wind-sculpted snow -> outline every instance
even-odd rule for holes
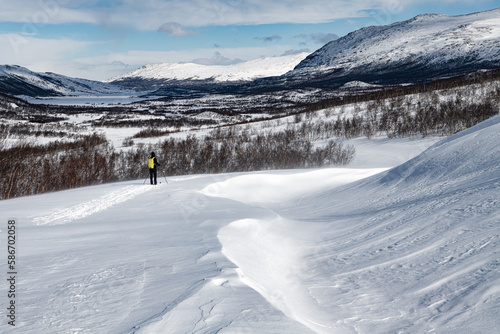
[[[278,211],[279,216],[258,220],[239,220],[222,229],[219,235],[225,253],[239,268],[240,278],[284,313],[318,333],[369,333],[449,331],[455,333],[494,332],[500,328],[500,321],[497,316],[500,306],[500,261],[498,254],[500,247],[500,152],[497,147],[500,137],[500,116],[440,142],[400,167],[362,181],[288,204],[286,209]]]
[[[500,329],[500,197],[500,158],[499,153],[500,115],[475,127],[435,143],[413,140],[427,148],[415,149],[414,158],[393,169],[340,168],[168,177],[168,183],[157,186],[144,185],[142,180],[96,186],[0,201],[0,209],[4,223],[0,228],[5,241],[7,220],[15,219],[17,228],[16,246],[19,254],[16,302],[17,310],[16,329],[23,333],[274,333],[300,334],[315,333],[497,333]],[[389,154],[402,154],[405,150],[393,148]],[[3,321],[0,331],[10,330]],[[6,280],[1,288],[7,292]]]
[[[202,190],[202,193],[210,196],[223,197],[237,200],[250,205],[255,205],[265,207],[273,207],[284,205],[294,198],[306,196],[309,193],[319,192],[352,182],[386,170],[388,168],[373,168],[369,169],[359,168],[355,169],[345,168],[336,170],[334,174],[329,170],[316,170],[308,172],[298,173],[289,172],[283,175],[277,175],[273,173],[267,173],[263,172],[233,177],[222,182],[215,183]]]

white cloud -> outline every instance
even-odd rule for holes
[[[122,21],[134,22],[139,29],[151,30],[155,29],[165,22],[180,22],[183,26],[192,27],[215,25],[243,25],[285,23],[312,23],[327,22],[337,18],[346,17],[353,17],[365,15],[361,11],[367,9],[378,8],[380,1],[365,0],[354,2],[350,0],[318,0],[314,1],[292,0],[286,0],[270,1],[266,0],[242,1],[229,1],[217,0],[213,1],[195,0],[182,0],[164,1],[152,0],[145,3],[127,1],[116,15],[111,15],[112,19],[118,22]]]
[[[203,65],[230,65],[239,63],[245,61],[239,58],[235,59],[231,59],[224,56],[218,51],[216,51],[211,58],[199,58],[191,60],[190,62]]]
[[[1,57],[2,63],[7,63],[23,65],[37,61],[49,61],[60,60],[75,56],[94,45],[96,43],[79,41],[67,39],[42,39],[20,34],[0,34],[0,45],[2,45],[2,50]]]
[[[209,48],[169,51],[151,51],[133,50],[121,53],[111,53],[101,56],[77,59],[76,61],[95,64],[102,63],[110,63],[114,61],[119,61],[127,64],[141,66],[150,63],[180,63],[193,62],[193,60],[210,59],[216,60],[221,57],[233,60],[239,59],[244,61],[267,56],[279,56],[292,47],[289,45],[270,45],[272,46],[256,47],[226,48]]]
[[[266,42],[276,42],[282,39],[283,38],[279,35],[274,35],[270,36],[260,37],[255,37],[255,39],[260,40]]]
[[[103,7],[100,1],[66,0],[0,0],[0,22],[24,22],[29,24],[86,23],[109,25],[133,26],[141,30],[156,30],[166,22],[176,22],[184,27],[196,27],[216,25],[242,25],[284,23],[320,23],[342,18],[365,16],[364,10],[398,8],[409,1],[399,0],[311,0],[307,1],[299,0],[242,0],[238,1],[216,0],[211,1],[201,0],[152,0],[142,1],[130,0],[114,1]]]
[[[185,37],[189,35],[194,34],[194,32],[188,30],[177,22],[169,22],[162,24],[158,29],[159,32],[163,32],[166,33],[171,36],[176,37]]]
[[[0,34],[0,45],[2,45],[1,60],[1,64],[10,64],[23,66],[35,72],[52,72],[73,77],[77,77],[98,80],[103,79],[129,71],[136,68],[136,66],[129,67],[122,63],[110,61],[108,62],[89,62],[76,60],[72,60],[93,47],[99,43],[89,42],[85,42],[68,39],[44,39],[18,34]]]
[[[290,52],[290,46],[281,46],[277,45],[262,47],[228,48],[213,48],[190,50],[168,51],[142,51],[138,50],[119,53],[109,53],[101,56],[71,59],[71,57],[91,46],[86,43],[68,40],[45,40],[29,37],[27,43],[22,45],[19,52],[14,52],[11,48],[7,48],[8,52],[1,51],[3,64],[13,64],[23,66],[35,72],[52,72],[68,76],[103,81],[134,70],[146,64],[155,63],[186,63],[190,62],[208,65],[227,65],[263,57],[281,56]],[[0,35],[0,45],[9,45],[9,35]]]
[[[36,62],[27,67],[34,72],[52,72],[72,77],[101,81],[126,73],[134,70],[138,68],[138,66],[129,65],[118,61],[107,63],[91,64],[93,63],[85,63],[77,61],[48,61],[44,62]]]
[[[380,11],[392,15],[400,14],[405,8],[415,4],[422,5],[426,3],[433,4],[433,0],[285,0],[239,0],[235,1],[221,0],[168,0],[150,0],[146,1],[124,0],[121,5],[112,9],[109,13],[110,21],[121,24],[133,24],[136,28],[144,30],[155,30],[165,22],[177,22],[186,27],[198,27],[219,25],[223,26],[232,25],[253,25],[283,23],[325,23],[333,20],[369,16],[370,11]],[[473,0],[443,0],[449,3],[467,3]]]
[[[304,48],[305,49],[298,49],[300,50],[293,49],[287,50],[280,56],[285,56],[298,54],[301,53],[311,53],[311,50]]]
[[[26,23],[25,29],[32,29],[41,25],[47,24],[72,23],[99,23],[98,16],[96,11],[77,8],[72,8],[68,6],[70,0],[18,0],[14,1],[8,0],[0,0],[0,22],[19,22]]]
[[[197,27],[217,25],[244,25],[286,23],[325,23],[336,19],[368,16],[367,11],[374,10],[382,11],[391,14],[398,14],[407,6],[417,4],[434,3],[430,0],[306,0],[240,0],[236,1],[218,0],[148,0],[144,1],[126,0],[106,2],[106,6],[102,6],[102,1],[94,0],[0,0],[0,22],[24,22],[29,24],[86,23],[134,27],[141,30],[155,31],[166,22],[176,22],[184,27]],[[470,4],[472,0],[442,0],[449,5],[454,4]]]
[[[303,44],[307,44],[308,41],[312,41],[313,43],[320,44],[322,45],[334,40],[338,39],[339,37],[338,35],[331,33],[313,33],[309,34],[302,34],[294,36],[294,38],[298,38],[304,40]]]

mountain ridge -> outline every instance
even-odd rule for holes
[[[296,54],[277,57],[266,57],[229,65],[205,65],[194,63],[167,63],[147,64],[136,70],[107,80],[107,82],[137,89],[145,89],[153,87],[157,88],[170,85],[175,86],[191,86],[206,89],[209,85],[211,90],[218,90],[212,85],[219,85],[238,86],[259,79],[270,77],[280,76],[290,71],[302,60],[310,53],[305,52]]]
[[[330,76],[329,81],[345,82],[363,78],[372,83],[396,84],[408,82],[419,82],[449,76],[459,75],[481,69],[500,67],[500,8],[489,11],[457,16],[450,16],[434,14],[425,14],[403,21],[384,26],[373,26],[360,29],[327,44],[304,59],[287,76],[291,77],[310,76],[318,78]]]
[[[129,73],[101,82],[71,78],[51,73],[35,73],[18,66],[0,65],[0,92],[12,95],[49,96],[123,93],[124,89],[146,91],[151,95],[181,98],[210,94],[254,94],[303,89],[320,89],[333,91],[351,82],[361,82],[378,85],[393,85],[425,83],[440,79],[466,75],[473,72],[500,68],[500,7],[493,10],[457,16],[450,16],[438,14],[422,14],[408,20],[381,26],[372,26],[359,29],[328,43],[313,53],[302,53],[288,56],[263,58],[231,65],[203,65],[191,63],[171,63],[149,64]]]
[[[299,62],[306,57],[309,53],[303,52],[298,54],[276,57],[266,57],[229,65],[206,65],[194,63],[167,63],[147,64],[138,69],[128,73],[106,80],[106,82],[114,82],[131,77],[142,77],[146,79],[187,80],[200,80],[211,79],[217,82],[226,81],[248,81],[260,77],[273,76],[280,75],[294,68],[293,64]]]
[[[34,97],[64,96],[102,94],[113,94],[130,92],[130,89],[107,83],[85,79],[75,78],[70,77],[50,72],[44,72],[42,73],[34,72],[24,67],[16,65],[0,65],[0,92],[11,95],[18,96],[24,95]]]

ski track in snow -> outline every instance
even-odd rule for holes
[[[75,220],[81,219],[131,199],[146,192],[153,190],[155,188],[148,185],[139,186],[131,185],[117,190],[90,201],[79,204],[66,208],[58,210],[48,215],[33,218],[33,223],[36,225],[55,225],[66,224]]]

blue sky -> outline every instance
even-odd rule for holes
[[[49,71],[71,76],[102,80],[133,70],[145,64],[164,62],[195,62],[209,65],[228,64],[251,59],[314,51],[329,41],[366,26],[387,24],[408,19],[420,14],[435,13],[450,15],[459,15],[492,9],[500,7],[500,0],[272,0],[140,0],[0,0],[0,64],[15,64],[27,67],[35,71]]]

